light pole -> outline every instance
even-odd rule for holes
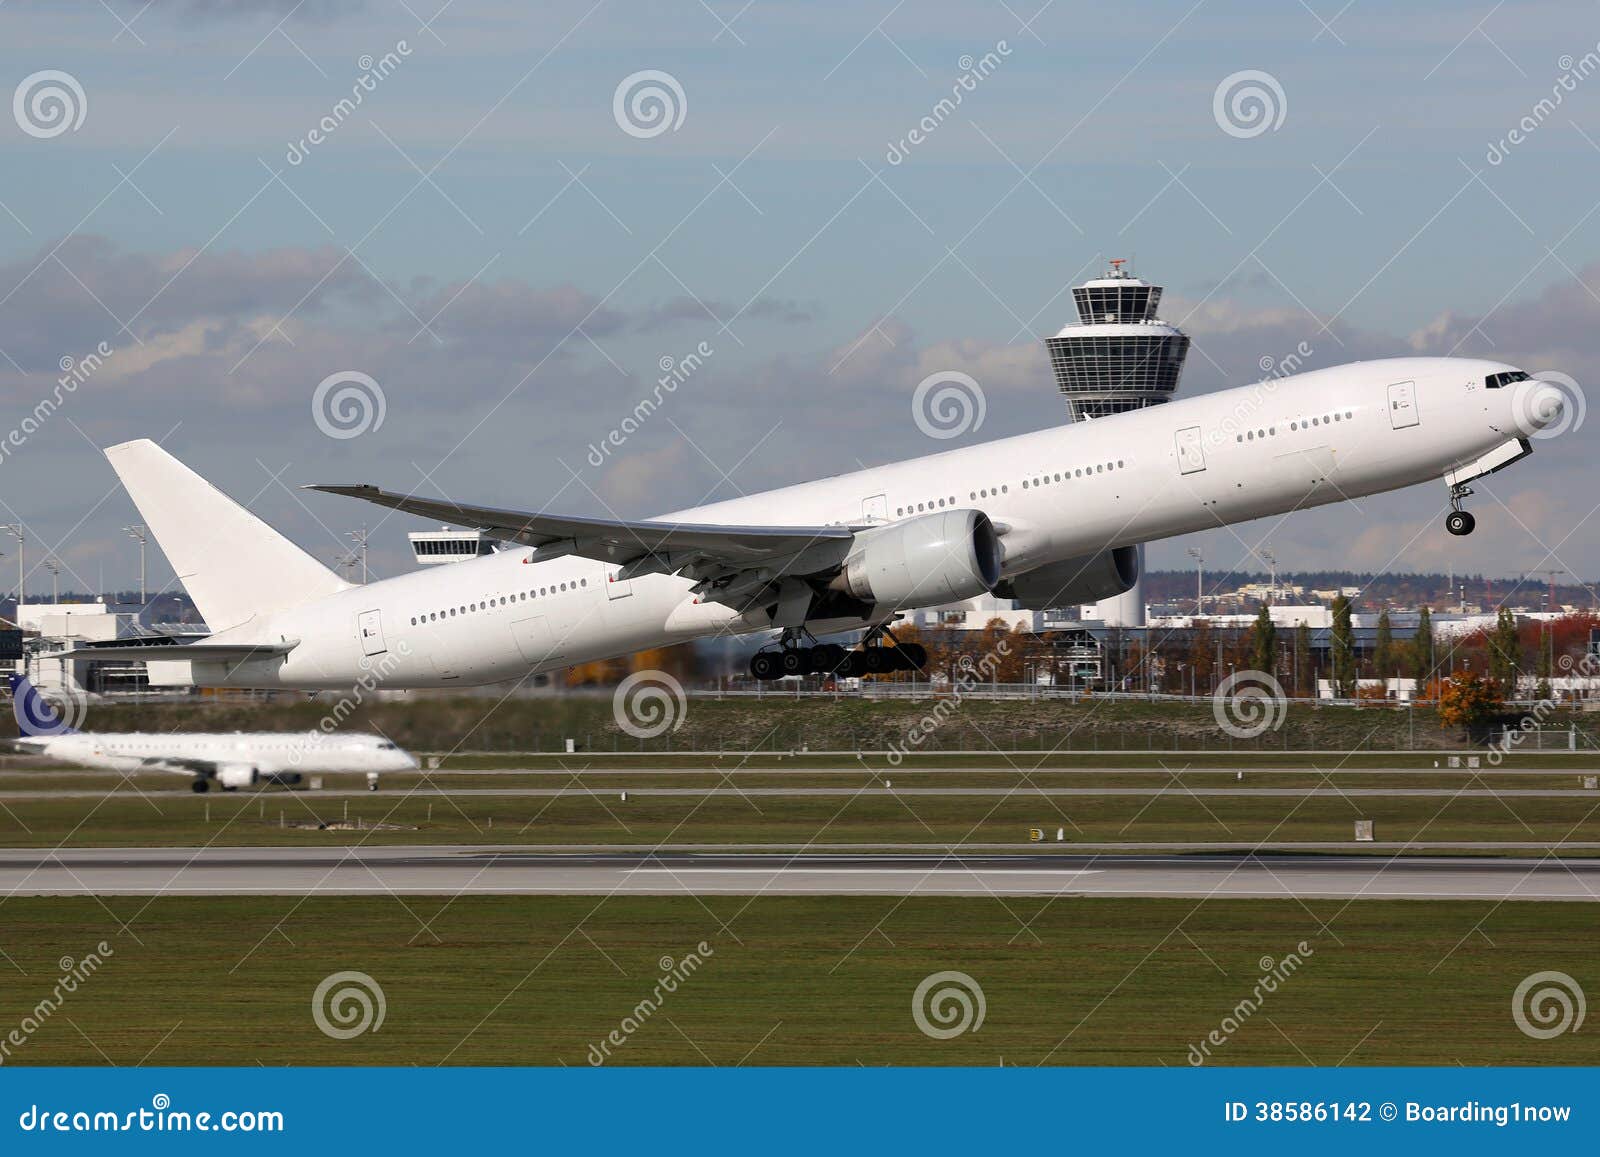
[[[42,564],[52,575],[52,604],[59,604],[59,584],[60,564],[54,557],[47,557]]]
[[[1192,547],[1187,549],[1187,553],[1196,560],[1197,570],[1197,583],[1196,616],[1203,616],[1203,554],[1200,548]]]
[[[1278,596],[1276,580],[1276,567],[1277,561],[1274,554],[1269,550],[1262,550],[1258,552],[1261,558],[1269,565],[1270,576],[1269,591],[1270,589],[1269,600],[1275,604]]]
[[[146,547],[148,539],[148,527],[142,524],[124,527],[125,532],[139,544],[139,603],[142,608],[146,602]]]
[[[24,529],[20,523],[10,523],[0,527],[15,538],[17,542],[18,568],[18,582],[16,602],[20,618],[20,609],[24,604]]]

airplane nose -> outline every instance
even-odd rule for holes
[[[1557,425],[1562,419],[1568,404],[1567,394],[1559,386],[1540,380],[1526,382],[1516,398],[1515,422],[1524,434],[1533,435]]]

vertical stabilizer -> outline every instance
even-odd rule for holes
[[[105,454],[191,599],[213,632],[237,626],[257,616],[297,606],[350,588],[343,580],[150,440],[142,439],[107,448]]]

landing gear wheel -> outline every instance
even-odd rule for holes
[[[902,669],[918,671],[922,671],[927,665],[927,652],[924,646],[914,643],[899,644],[896,649],[902,662]]]
[[[209,782],[205,779],[201,778],[193,781],[191,785],[191,789],[194,793],[203,794],[209,790]]]
[[[784,676],[799,676],[807,673],[810,665],[810,652],[809,648],[793,647],[782,650],[780,660],[780,668]]]
[[[811,650],[810,670],[814,673],[829,675],[836,674],[846,659],[845,648],[837,644],[821,644]]]
[[[1445,522],[1446,528],[1449,533],[1456,536],[1463,536],[1471,534],[1475,527],[1475,518],[1471,513],[1463,510],[1456,510],[1447,515]]]
[[[840,672],[848,678],[859,678],[869,672],[866,652],[858,650],[851,650],[845,655],[845,659],[840,668]]]
[[[761,651],[752,656],[750,663],[750,673],[753,678],[762,682],[775,680],[780,677],[782,673],[779,652]]]
[[[889,673],[896,668],[895,658],[888,649],[880,646],[870,646],[863,651],[866,670],[873,675]]]

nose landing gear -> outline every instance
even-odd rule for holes
[[[1475,518],[1471,513],[1462,509],[1462,500],[1473,493],[1472,489],[1464,483],[1458,483],[1451,488],[1451,513],[1446,517],[1445,524],[1448,533],[1457,536],[1463,536],[1471,534],[1475,527]]]

